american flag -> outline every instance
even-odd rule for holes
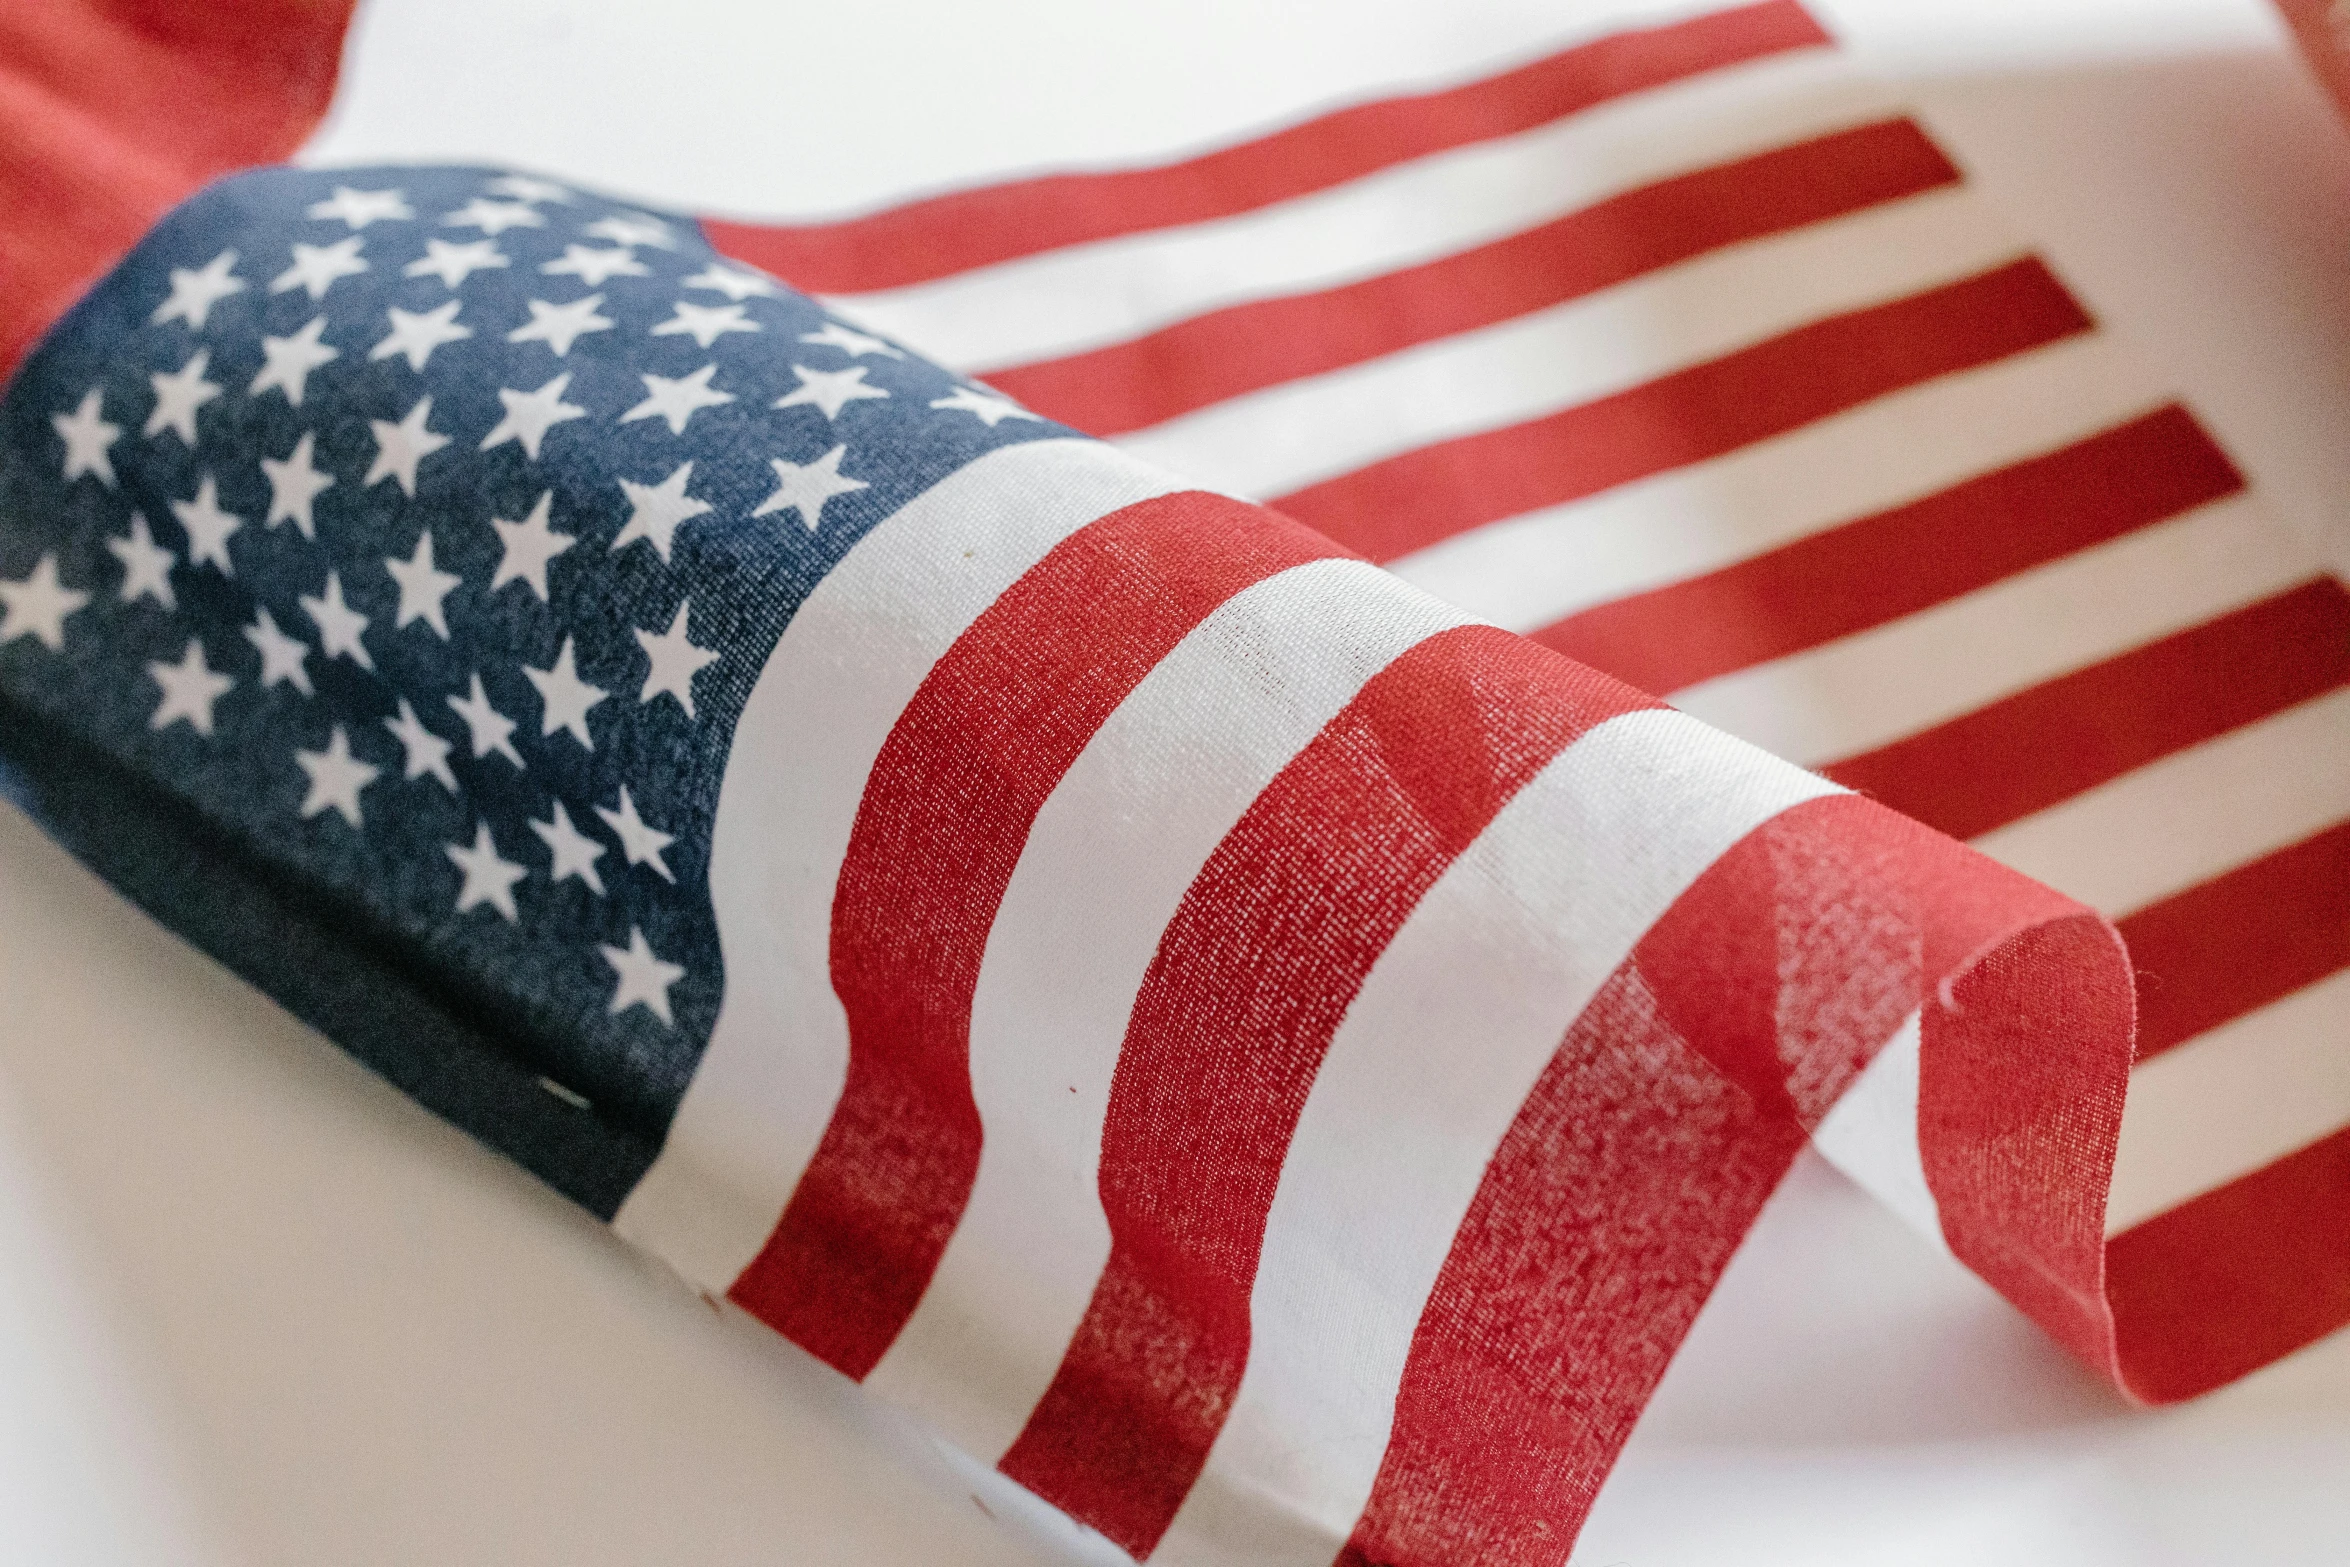
[[[2225,1380],[2350,1320],[2350,1080],[2341,1050],[2350,986],[2350,598],[2301,537],[2278,523],[2188,406],[2080,304],[1879,81],[1792,0],[1729,8],[1608,7],[1556,53],[1480,81],[1350,108],[1171,166],[1025,180],[814,227],[711,223],[716,242],[927,348],[1036,408],[1151,459],[1261,497],[1416,584],[1900,810],[2082,900],[2117,923],[2135,964],[2139,1054],[2109,1207],[2111,1285],[2140,1394],[2171,1397]],[[1849,1157],[1846,1166],[1936,1231],[1914,1182]]]
[[[2350,941],[2341,768],[2350,607],[2201,429],[2000,225],[1926,135],[1789,0],[1591,34],[1488,81],[1346,110],[1172,167],[1044,179],[798,229],[690,220],[502,169],[271,170],[216,183],[158,224],[25,360],[0,412],[0,780],[121,885],[435,1108],[511,1153],[636,1241],[1135,1555],[1157,1561],[1556,1562],[1687,1323],[1787,1163],[1808,1139],[2138,1397],[2182,1397],[2267,1361],[2350,1317],[2350,1104],[2332,1047]]]

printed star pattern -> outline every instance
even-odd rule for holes
[[[632,510],[628,520],[609,548],[614,552],[639,539],[650,542],[665,565],[670,561],[676,531],[683,523],[712,512],[712,504],[686,493],[694,465],[691,460],[681,464],[657,485],[645,485],[622,477],[618,483]]]
[[[615,1016],[632,1006],[644,1006],[666,1025],[673,1023],[667,990],[684,976],[683,967],[662,960],[652,951],[641,931],[632,927],[629,945],[625,950],[606,945],[599,950],[619,978],[610,1006]]]
[[[363,238],[355,234],[327,246],[315,246],[297,242],[292,247],[292,264],[269,284],[270,293],[281,293],[297,288],[303,288],[313,301],[323,300],[329,288],[339,279],[364,273],[370,268],[361,255]]]
[[[142,428],[142,435],[151,439],[169,430],[191,449],[198,444],[197,415],[201,408],[222,394],[222,386],[205,378],[210,358],[210,349],[198,349],[177,373],[153,373],[149,378],[156,404]]]
[[[576,672],[574,639],[567,637],[551,668],[543,670],[526,665],[523,672],[539,693],[543,706],[541,736],[552,736],[560,732],[568,733],[584,748],[592,750],[594,743],[587,719],[590,710],[606,699],[606,692],[582,680]]]
[[[508,333],[507,341],[511,343],[544,341],[558,357],[567,355],[578,338],[584,334],[610,330],[616,323],[598,311],[605,297],[599,292],[559,306],[536,298],[527,302],[531,317],[529,323]]]
[[[209,737],[215,732],[214,709],[218,699],[234,688],[234,679],[210,668],[200,639],[190,638],[179,662],[153,661],[148,672],[163,694],[149,721],[150,728],[161,732],[176,723],[185,723],[199,735]]]
[[[122,566],[124,575],[119,598],[126,604],[149,598],[168,614],[178,607],[169,574],[178,561],[175,553],[156,544],[144,514],[134,513],[130,520],[130,532],[124,537],[106,539],[106,547]]]
[[[308,779],[308,789],[299,814],[306,820],[331,809],[339,813],[351,828],[364,826],[360,792],[378,778],[382,769],[354,758],[344,728],[336,726],[324,750],[317,752],[296,750],[295,759]]]
[[[233,574],[233,566],[228,551],[228,540],[243,526],[242,519],[225,511],[218,501],[216,479],[206,472],[200,479],[197,495],[190,501],[171,501],[171,510],[188,536],[190,564],[213,564],[224,574]]]
[[[448,857],[463,873],[463,883],[457,895],[456,912],[462,914],[486,902],[509,923],[520,919],[513,889],[528,873],[523,866],[502,859],[487,823],[480,823],[472,845],[451,844],[447,848]]]
[[[786,511],[795,512],[806,529],[813,534],[821,524],[823,507],[832,498],[866,488],[866,482],[841,474],[840,465],[846,453],[846,445],[837,445],[815,461],[802,464],[779,458],[770,460],[777,480],[774,492],[751,513],[756,517]]]
[[[828,422],[837,419],[845,407],[858,400],[885,399],[890,395],[884,388],[866,384],[866,368],[858,364],[839,371],[823,371],[795,365],[791,368],[801,383],[797,388],[776,401],[775,408],[810,406],[819,410]]]
[[[9,395],[27,399],[38,448],[3,453],[50,501],[0,526],[0,677],[53,683],[78,658],[116,683],[135,765],[168,756],[163,781],[286,857],[326,855],[310,872],[392,928],[441,931],[433,954],[494,985],[527,970],[536,995],[580,994],[566,1022],[629,1037],[706,1036],[721,980],[705,863],[732,722],[789,609],[858,533],[997,440],[993,427],[1039,420],[826,313],[754,269],[716,258],[693,229],[527,176],[407,168],[392,173],[269,171],[262,197],[199,195],[205,222],[167,221],[102,288],[124,293],[109,347],[77,358],[38,348]]]
[[[24,579],[13,583],[0,580],[0,647],[21,636],[32,637],[54,652],[64,648],[66,618],[87,605],[90,594],[62,587],[55,557],[44,556]]]
[[[673,434],[682,435],[691,416],[701,409],[724,405],[735,400],[731,394],[713,389],[709,383],[717,368],[714,364],[705,366],[685,378],[667,378],[646,372],[641,378],[647,390],[647,396],[620,416],[622,423],[657,417],[665,421]]]
[[[383,565],[397,585],[399,600],[394,623],[396,630],[421,621],[445,642],[451,637],[445,615],[445,599],[463,580],[458,575],[436,569],[432,534],[428,529],[423,532],[411,557],[405,561],[387,557]]]
[[[404,358],[413,371],[423,372],[435,348],[472,337],[472,329],[455,320],[462,304],[455,299],[426,312],[409,312],[394,306],[387,311],[388,332],[370,348],[370,361],[397,356]]]
[[[420,399],[399,422],[370,420],[370,426],[378,451],[361,483],[370,487],[389,477],[397,482],[403,494],[412,498],[416,494],[417,470],[423,459],[450,445],[450,437],[430,430],[427,425],[431,412],[431,398],[428,394]]]
[[[730,333],[749,333],[761,330],[758,324],[747,319],[745,305],[735,304],[711,307],[682,300],[676,302],[672,318],[650,329],[653,336],[690,335],[699,347],[709,350],[720,336]]]
[[[265,337],[262,344],[266,363],[247,388],[248,396],[256,397],[268,389],[280,390],[295,409],[302,405],[310,373],[339,357],[339,352],[321,341],[327,317],[318,315],[288,337]]]
[[[206,329],[212,308],[224,299],[245,290],[247,284],[233,273],[238,257],[234,250],[224,250],[199,268],[172,268],[170,295],[158,305],[150,319],[156,325],[179,320],[198,333]]]
[[[691,603],[681,603],[669,629],[658,635],[639,629],[634,635],[651,663],[640,691],[639,702],[648,703],[665,694],[678,702],[688,718],[696,717],[692,679],[703,668],[720,657],[716,651],[694,645],[688,638],[688,617]]]
[[[313,466],[314,435],[306,430],[298,439],[292,452],[283,460],[263,459],[260,464],[273,492],[265,524],[273,527],[284,521],[292,521],[306,539],[317,536],[312,507],[318,495],[335,484],[333,476]]]
[[[509,441],[518,442],[532,462],[537,460],[546,435],[556,424],[586,416],[586,408],[563,400],[571,378],[567,371],[528,394],[514,389],[499,389],[498,396],[505,409],[505,417],[484,436],[480,449],[486,451]]]
[[[402,275],[409,277],[435,276],[449,289],[457,289],[476,270],[510,267],[510,259],[489,239],[460,243],[434,238],[426,238],[426,254],[406,264]]]
[[[389,189],[364,191],[338,185],[330,197],[312,204],[306,211],[310,219],[339,221],[351,229],[360,230],[377,221],[408,221],[415,217],[401,190]]]
[[[266,606],[257,609],[255,622],[244,628],[243,634],[259,655],[261,662],[260,681],[264,691],[284,682],[304,696],[314,695],[314,689],[307,670],[308,645],[280,630]]]
[[[68,482],[85,474],[93,475],[110,488],[117,482],[108,450],[122,433],[121,427],[105,420],[102,415],[102,394],[93,387],[70,414],[54,414],[51,425],[65,445],[63,476]]]

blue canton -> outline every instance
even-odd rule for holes
[[[213,185],[171,215],[48,335],[0,403],[0,725],[12,791],[52,820],[105,798],[107,815],[66,838],[146,902],[396,1078],[438,1070],[403,1058],[417,1016],[457,1020],[571,1116],[588,1115],[627,1145],[613,1170],[584,1175],[542,1136],[478,1124],[519,1113],[443,1087],[436,1104],[602,1211],[656,1148],[719,1012],[724,970],[706,881],[714,815],[733,727],[769,652],[808,591],[860,536],[919,492],[992,447],[1067,433],[711,251],[694,223],[496,169],[262,170]],[[319,980],[345,953],[298,962],[274,950],[269,924],[192,884],[229,862],[348,949],[353,978]],[[114,837],[170,840],[135,873],[108,864]]]

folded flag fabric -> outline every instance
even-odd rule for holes
[[[1347,109],[1183,162],[973,189],[830,225],[711,224],[713,239],[1049,413],[1154,460],[1262,497],[1417,584],[1901,810],[2085,901],[2119,923],[2137,969],[2138,1057],[2108,1219],[2136,1389],[2160,1397],[2211,1387],[2350,1320],[2350,596],[2302,538],[2284,527],[2176,392],[2094,319],[1878,79],[1793,0],[1720,8],[1649,4],[1583,8],[1556,52],[1483,80]]]
[[[1345,112],[1174,168],[1004,187],[812,229],[696,221],[494,168],[263,169],[210,183],[121,250],[104,224],[10,240],[76,303],[20,295],[0,445],[0,774],[11,796],[131,894],[427,1104],[515,1157],[647,1249],[1120,1545],[1154,1561],[1558,1562],[1647,1393],[1764,1198],[1809,1140],[2137,1398],[2190,1395],[2350,1317],[2350,1146],[2335,1122],[2160,1199],[2108,1244],[2106,1203],[2136,1051],[2289,1073],[2337,1002],[2343,605],[2183,408],[2156,392],[1795,5],[1774,3],[1599,35],[1489,83]],[[2221,780],[2286,776],[2206,831]]]

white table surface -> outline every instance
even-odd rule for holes
[[[141,915],[0,805],[0,1561],[109,1564],[1015,1563],[1097,1557],[934,1448],[918,1430],[739,1317],[720,1316],[541,1187],[419,1110]],[[1388,86],[1463,75],[1537,50],[1563,27],[1558,0],[1269,4],[1229,0],[862,0],[853,6],[390,0],[363,19],[343,100],[315,156],[511,159],[692,207],[818,213],[1041,164],[1155,157]],[[1960,1270],[1819,1165],[1807,1162],[1764,1216],[1641,1425],[1576,1554],[1589,1567],[1695,1564],[2340,1564],[2350,1554],[2350,1334],[2188,1408],[2130,1413]],[[1928,125],[2013,213],[2102,317],[2159,359],[2289,517],[2350,564],[2350,153],[2265,11],[2242,0],[1834,0],[1817,7],[1912,87]]]

